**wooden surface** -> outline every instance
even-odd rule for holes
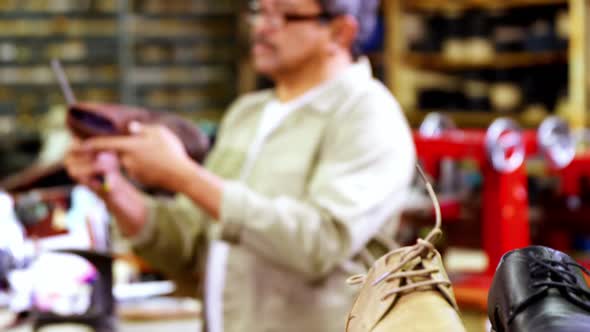
[[[487,289],[472,287],[462,286],[458,285],[454,285],[453,288],[456,298],[458,304],[461,309],[465,309],[486,312],[487,308],[487,301],[488,293]]]
[[[489,332],[489,321],[485,312],[474,310],[464,309],[460,309],[460,314],[466,330],[468,332]]]
[[[193,299],[164,298],[156,298],[119,305],[117,309],[118,316],[123,320],[128,321],[152,321],[189,320],[193,320],[202,318],[201,302]]]
[[[507,53],[496,53],[493,57],[488,60],[480,61],[456,61],[450,60],[439,54],[422,54],[413,52],[405,54],[405,62],[413,66],[433,70],[452,70],[475,69],[479,68],[502,69],[550,64],[557,63],[567,63],[568,57],[567,52],[554,52],[532,53],[527,52]]]
[[[570,0],[570,31],[569,54],[569,91],[571,106],[567,115],[566,119],[572,128],[577,129],[583,128],[590,123],[588,115],[588,96],[589,86],[587,73],[589,48],[588,39],[588,26],[589,6],[590,2],[586,0]]]
[[[443,113],[451,118],[458,127],[464,127],[487,128],[496,118],[505,117],[511,118],[518,122],[523,128],[537,128],[541,123],[541,118],[537,121],[528,119],[522,115],[525,113],[519,113],[515,114],[511,113],[506,114],[494,112],[486,112],[450,111],[445,111],[433,110],[431,112],[439,112]],[[405,113],[408,120],[412,126],[419,126],[427,115],[431,110],[427,110],[420,111],[416,110],[410,110]]]
[[[160,319],[156,320],[152,319],[146,320],[131,320],[121,319],[119,323],[119,332],[161,332],[176,331],[199,332],[201,331],[201,322],[199,318],[193,317],[186,319]],[[89,330],[80,326],[71,325],[67,325],[58,325],[44,329],[43,332],[74,332],[89,331]],[[0,326],[4,326],[11,319],[11,315],[5,311],[0,310]],[[1,330],[7,332],[31,332],[32,330],[30,325],[24,325],[16,328],[5,330]]]
[[[202,310],[200,301],[189,298],[153,297],[151,298],[125,302],[117,305],[117,313],[119,321],[119,332],[148,332],[181,331],[199,332],[201,328],[201,316]],[[28,332],[31,330],[30,325],[26,324],[15,328],[4,330],[3,327],[9,325],[13,319],[13,315],[6,310],[0,307],[0,331],[15,332]],[[86,330],[72,325],[65,324],[59,324],[50,330],[62,332],[69,331],[75,332]]]

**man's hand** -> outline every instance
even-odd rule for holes
[[[90,188],[99,194],[104,194],[103,182],[115,176],[120,176],[119,167],[119,162],[115,153],[103,151],[96,153],[91,152],[84,149],[82,144],[78,139],[74,139],[65,157],[65,167],[70,176],[77,182]]]
[[[138,233],[143,227],[146,221],[147,210],[140,192],[128,181],[120,173],[119,161],[115,152],[95,151],[90,151],[85,147],[83,143],[75,139],[68,152],[65,159],[65,167],[71,177],[77,182],[90,188],[105,201],[110,212],[114,215],[117,222],[122,233],[127,236],[132,236]],[[109,190],[105,190],[105,183]]]
[[[122,166],[126,171],[128,175],[145,185],[157,187],[174,191],[179,191],[179,187],[182,183],[182,176],[197,165],[190,158],[180,140],[165,126],[155,125],[145,125],[134,122],[130,124],[129,131],[133,134],[129,136],[107,137],[100,137],[89,139],[83,144],[83,149],[89,153],[99,153],[103,151],[114,151],[119,155]]]
[[[119,156],[123,167],[130,175],[143,184],[169,190],[173,192],[185,194],[196,204],[202,208],[215,219],[219,219],[223,183],[221,179],[201,167],[188,156],[181,141],[167,128],[162,126],[141,125],[133,122],[129,129],[132,135],[123,137],[100,137],[87,140],[84,145],[84,149],[89,152],[96,153],[103,151],[115,151]]]

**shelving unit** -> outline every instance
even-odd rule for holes
[[[195,120],[217,121],[236,93],[237,58],[235,57],[237,4],[230,0],[209,1],[205,0],[61,0],[57,1],[14,1],[0,2],[0,117],[17,119],[19,128],[36,129],[38,117],[52,105],[63,104],[63,98],[48,64],[52,58],[60,58],[78,99],[106,102],[117,102],[176,112]]]
[[[417,88],[416,77],[424,73],[451,74],[480,71],[497,71],[531,67],[552,66],[566,66],[567,78],[567,97],[558,102],[559,106],[548,110],[545,115],[555,113],[567,119],[574,128],[583,127],[589,120],[586,114],[588,97],[586,74],[588,52],[587,33],[588,2],[581,0],[454,0],[450,1],[428,0],[384,0],[384,11],[386,18],[386,41],[385,60],[387,68],[386,75],[387,83],[402,105],[412,125],[417,126],[431,109],[427,108],[421,109],[417,103]],[[531,8],[541,9],[545,6],[560,6],[567,7],[568,17],[568,44],[565,50],[555,49],[528,51],[517,51],[497,50],[487,57],[451,57],[441,51],[416,52],[408,44],[408,37],[406,29],[409,17],[417,15],[433,15],[447,12],[452,18],[461,15],[475,15],[482,12],[496,13]],[[517,120],[525,127],[537,127],[543,118],[542,113],[523,113],[521,109],[512,113],[473,109],[442,109],[435,110],[450,115],[460,126],[483,127],[488,125],[497,117],[508,116]],[[468,31],[470,27],[460,25],[460,29]]]
[[[158,1],[135,1],[128,2],[125,24],[129,54],[127,62],[129,70],[125,84],[128,92],[127,102],[154,109],[169,110],[191,117],[203,117],[216,122],[236,94],[235,80],[237,60],[235,56],[237,9],[233,1],[173,1],[169,4]]]
[[[493,59],[487,59],[483,61],[476,60],[472,61],[455,61],[443,58],[438,55],[411,53],[406,54],[404,58],[404,62],[412,66],[432,70],[452,70],[475,69],[483,68],[502,69],[527,66],[534,66],[558,63],[567,63],[568,59],[568,52],[555,51],[553,52],[544,52],[537,54],[532,54],[524,52],[512,53],[496,54]]]
[[[79,98],[86,98],[99,95],[109,101],[118,100],[118,73],[117,58],[111,55],[117,53],[117,15],[114,1],[107,0],[91,4],[82,2],[64,1],[49,3],[24,1],[20,2],[8,1],[0,4],[0,114],[4,117],[16,119],[21,130],[35,130],[38,123],[38,116],[47,110],[50,105],[63,102],[63,98],[54,80],[49,64],[50,58],[61,58],[67,74],[70,78]]]
[[[451,0],[447,1],[435,0],[413,0],[403,4],[406,9],[423,10],[432,10],[445,9],[451,7],[451,6],[458,9],[467,9],[482,8],[486,9],[505,8],[505,9],[523,7],[552,5],[567,4],[568,0],[504,0],[500,1],[486,0]]]

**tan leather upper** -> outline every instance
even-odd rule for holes
[[[363,285],[347,320],[346,332],[388,332],[392,331],[401,332],[428,332],[433,331],[464,332],[464,328],[457,312],[457,307],[447,274],[444,269],[440,255],[436,250],[429,250],[424,257],[418,256],[393,273],[390,272],[401,262],[412,247],[405,247],[381,258],[376,262],[362,281]],[[418,285],[422,283],[431,285],[414,288],[411,284]],[[398,292],[403,287],[411,288],[405,292]]]

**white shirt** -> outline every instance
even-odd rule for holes
[[[256,135],[248,152],[246,160],[241,170],[240,180],[244,181],[249,175],[260,151],[266,140],[284,121],[290,113],[303,106],[312,100],[325,89],[329,86],[332,81],[332,79],[310,90],[301,96],[287,103],[281,103],[279,100],[275,99],[267,103],[262,112]],[[221,241],[215,241],[210,244],[205,283],[206,290],[205,295],[205,300],[208,328],[208,332],[223,332],[223,307],[222,296],[225,283],[227,258],[229,253],[229,246],[225,243]]]

